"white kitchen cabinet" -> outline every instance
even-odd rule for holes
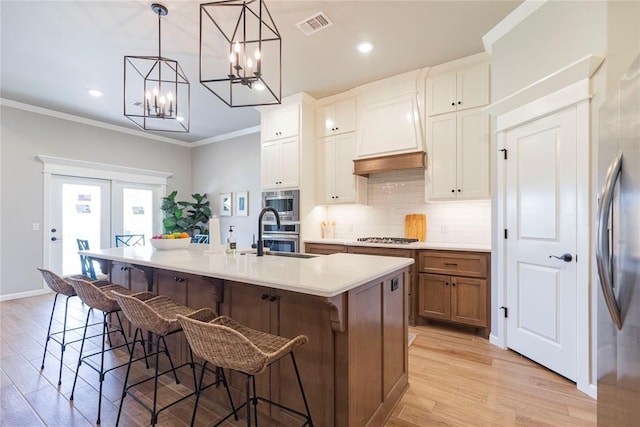
[[[356,131],[356,98],[348,98],[324,105],[319,107],[316,116],[316,131],[318,137],[330,136],[345,133]]]
[[[427,126],[428,130],[428,136],[426,200],[451,199],[481,199],[490,197],[489,173],[490,167],[489,116],[478,109],[474,109],[429,117]]]
[[[298,188],[299,184],[299,139],[296,135],[288,138],[262,142],[261,147],[261,173],[262,189],[272,189]]]
[[[261,141],[267,141],[295,136],[299,134],[299,104],[284,105],[264,112],[261,116]]]
[[[319,138],[317,142],[318,198],[317,202],[322,205],[356,203],[364,204],[367,200],[367,179],[353,174],[353,160],[355,156],[356,146],[355,132],[329,137]]]
[[[484,62],[455,70],[434,75],[427,78],[427,115],[431,116],[446,113],[468,109],[489,104],[489,64]]]

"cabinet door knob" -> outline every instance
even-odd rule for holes
[[[262,294],[261,297],[262,300],[265,300],[269,298],[269,295],[266,294]]]
[[[455,102],[453,102],[452,101],[451,106],[455,106]]]
[[[272,302],[276,300],[277,298],[277,297],[272,295],[272,296],[269,297],[269,301]]]
[[[453,189],[450,191],[453,193],[455,193],[455,190]]]
[[[456,190],[459,192],[461,192],[461,189]]]

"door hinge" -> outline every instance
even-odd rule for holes
[[[507,160],[508,156],[508,150],[506,149],[500,149],[499,151],[503,152],[503,156],[504,160]]]
[[[502,306],[501,305],[500,310],[503,310],[504,318],[508,318],[508,308],[504,306]]]
[[[508,229],[504,229],[504,239],[508,239]]]

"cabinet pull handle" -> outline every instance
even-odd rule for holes
[[[457,263],[445,262],[444,261],[443,265],[450,266],[455,266],[459,265]]]

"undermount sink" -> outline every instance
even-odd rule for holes
[[[301,253],[279,252],[265,252],[265,255],[272,256],[278,256],[296,258],[305,259],[314,258],[318,256],[318,255],[307,254]]]

